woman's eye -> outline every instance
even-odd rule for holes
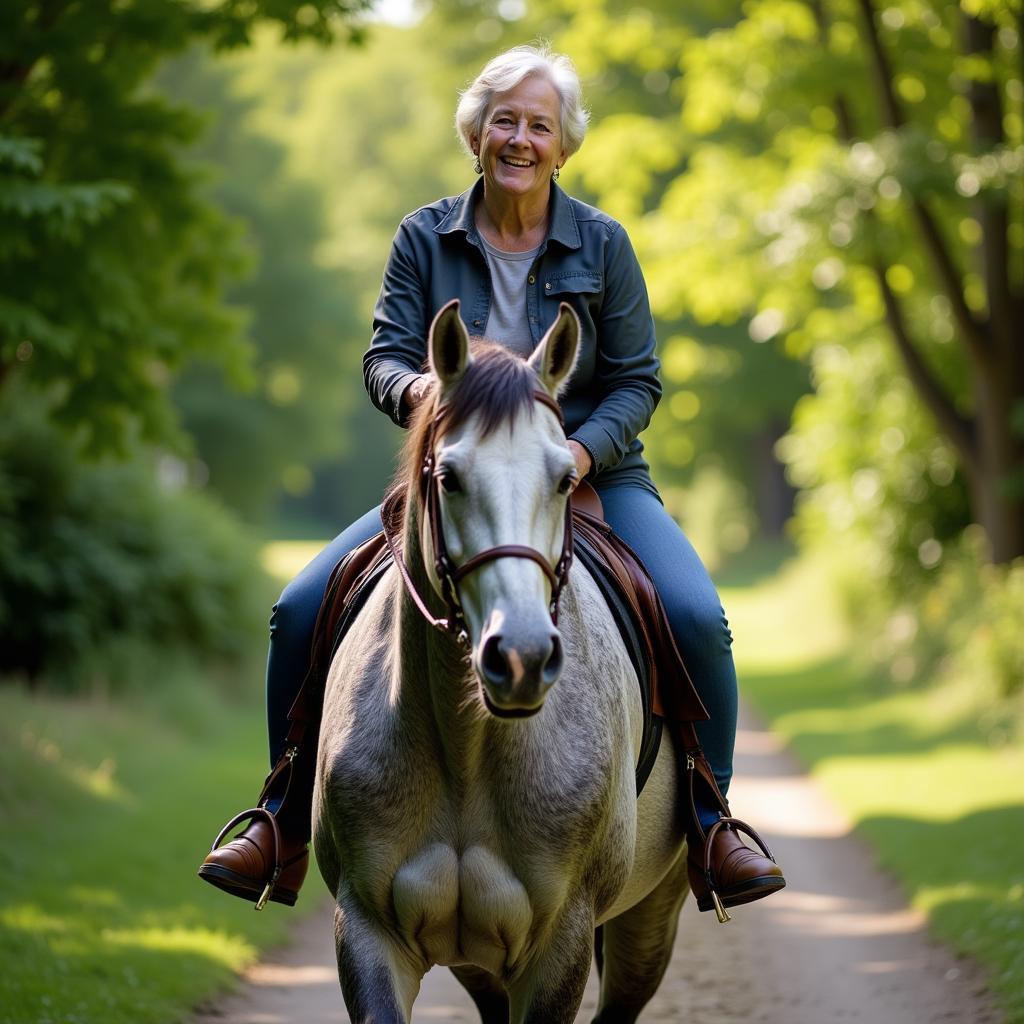
[[[571,493],[574,488],[577,478],[577,472],[573,470],[562,478],[558,486],[558,492],[563,495]]]
[[[493,124],[500,127],[507,127],[513,124],[512,123],[511,119],[506,117],[501,117],[494,120]]]
[[[444,491],[448,494],[460,492],[462,488],[459,480],[454,470],[447,468],[442,468],[438,474],[439,483]]]
[[[545,133],[549,133],[551,130],[548,125],[539,123],[534,125],[534,130],[540,132]]]

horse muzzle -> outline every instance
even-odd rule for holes
[[[514,639],[498,631],[485,633],[473,659],[474,667],[480,680],[485,704],[491,713],[501,718],[519,718],[532,716],[540,710],[548,693],[560,677],[563,664],[562,640],[553,626],[548,631],[530,640]]]

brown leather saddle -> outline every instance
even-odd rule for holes
[[[650,575],[637,555],[612,530],[604,520],[599,495],[587,482],[580,483],[571,498],[573,556],[585,566],[601,590],[621,634],[639,680],[644,721],[641,751],[636,770],[637,794],[641,792],[655,763],[666,719],[679,732],[687,750],[699,748],[692,723],[709,717],[698,695],[673,638],[666,614]],[[321,694],[331,661],[354,618],[378,582],[395,561],[384,530],[348,554],[337,565],[330,578],[315,629],[310,670],[300,694],[290,712],[292,731],[300,735],[318,716],[322,700],[309,700],[313,693]],[[391,494],[381,509],[385,521],[395,523],[401,516],[400,496]]]

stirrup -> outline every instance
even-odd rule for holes
[[[729,923],[732,919],[722,901],[713,878],[711,867],[711,857],[712,841],[722,829],[727,827],[738,833],[746,834],[755,842],[767,858],[777,865],[777,862],[767,845],[750,825],[738,818],[722,816],[707,830],[704,843],[704,876],[719,924]]]
[[[262,806],[244,811],[232,818],[219,833],[211,847],[211,853],[217,849],[226,835],[242,822],[263,818],[270,823],[272,838],[272,861],[274,865],[271,875],[255,904],[255,911],[262,911],[270,898],[282,871],[282,865],[280,861],[281,839],[280,828],[274,814]]]

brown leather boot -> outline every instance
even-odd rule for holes
[[[256,910],[262,910],[268,900],[293,907],[308,869],[316,737],[303,748],[293,744],[287,747],[266,779],[256,806],[235,816],[221,830],[197,873],[199,877],[228,893],[256,903]],[[226,836],[245,821],[250,825],[224,845],[220,845]],[[272,813],[267,805],[277,808]]]
[[[232,819],[216,839],[213,847],[198,870],[198,876],[229,893],[254,902],[257,910],[262,910],[268,900],[293,906],[308,870],[309,858],[307,840],[291,838],[282,833],[275,815],[263,808],[254,808]],[[229,831],[245,820],[251,821],[248,827],[223,847],[218,845]]]
[[[686,790],[689,799],[687,808],[688,878],[700,911],[705,912],[714,909],[721,924],[731,920],[726,908],[756,901],[786,886],[783,874],[765,843],[748,824],[730,815],[729,805],[718,786],[712,769],[698,743],[685,752]],[[705,831],[700,823],[699,806],[716,809],[721,816]],[[761,852],[748,847],[740,838],[741,831],[753,839]],[[687,734],[695,739],[691,723],[687,724]]]
[[[759,836],[741,820],[724,816],[708,829],[702,840],[689,840],[688,862],[687,866],[690,885],[700,911],[715,910],[720,924],[731,920],[726,908],[751,902],[774,893],[787,885],[782,871]],[[740,838],[740,831],[752,837],[762,852],[750,848]]]

